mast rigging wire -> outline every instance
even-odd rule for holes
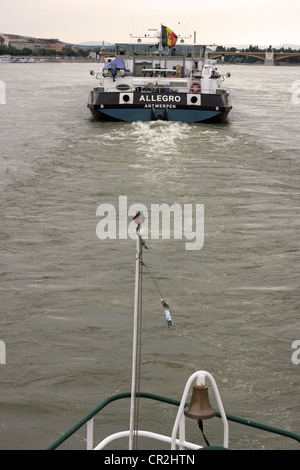
[[[135,295],[134,316],[133,341],[132,375],[131,397],[130,414],[130,424],[129,449],[137,449],[138,428],[139,412],[140,381],[141,377],[141,354],[142,332],[142,268],[145,267],[148,273],[160,295],[162,304],[164,309],[168,325],[169,326],[174,326],[170,314],[169,307],[164,298],[158,286],[145,263],[143,262],[142,255],[143,246],[147,249],[144,241],[141,236],[140,231],[140,222],[137,227],[136,264]]]

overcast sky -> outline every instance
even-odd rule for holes
[[[300,0],[0,0],[0,32],[47,38],[57,38],[64,42],[78,43],[88,41],[104,41],[113,42],[121,40],[126,41],[131,33],[140,34],[149,28],[159,28],[161,23],[169,27],[178,35],[192,34],[197,31],[197,42],[208,44],[242,44],[263,45],[300,44]]]

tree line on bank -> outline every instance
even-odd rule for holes
[[[50,56],[67,57],[87,57],[91,51],[88,49],[79,49],[78,51],[74,51],[71,47],[66,47],[62,48],[62,51],[58,51],[51,49],[47,49],[41,48],[35,51],[34,51],[29,48],[18,49],[11,46],[7,47],[8,46],[0,46],[0,55],[23,56],[45,56],[52,57]]]

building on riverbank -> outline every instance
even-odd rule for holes
[[[13,47],[16,49],[21,50],[25,48],[33,51],[31,52],[36,52],[42,49],[49,49],[54,50],[57,52],[61,52],[63,47],[63,43],[57,39],[49,39],[29,37],[19,35],[9,34],[0,34],[0,45],[3,45],[7,47]]]

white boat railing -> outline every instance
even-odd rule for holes
[[[66,432],[63,434],[46,449],[49,450],[55,450],[69,439],[84,426],[87,425],[86,442],[86,450],[94,450],[93,436],[94,417],[107,406],[114,401],[127,398],[126,399],[130,398],[131,394],[130,392],[123,392],[109,397],[102,402]],[[247,428],[253,428],[270,433],[274,435],[280,436],[294,440],[300,443],[300,435],[293,432],[271,426],[253,421],[247,418],[243,418],[228,414],[226,414],[227,421],[242,425],[244,429]],[[178,400],[140,391],[140,398],[145,398],[172,405],[180,406],[180,402]],[[125,431],[125,436],[119,435],[119,437],[129,437],[129,431]],[[106,445],[104,439],[102,442],[96,445],[95,449],[102,444]],[[216,411],[216,417],[221,418],[220,412]],[[170,443],[170,437],[164,438]],[[141,431],[138,431],[138,432],[141,437]],[[155,433],[150,433],[154,437]],[[180,441],[176,439],[176,444]],[[204,447],[199,446],[199,450]]]
[[[190,419],[185,417],[184,413],[184,409],[186,406],[186,402],[192,383],[196,380],[197,385],[205,385],[205,378],[208,378],[212,386],[219,409],[220,414],[223,422],[223,447],[228,449],[229,432],[228,423],[217,385],[212,375],[205,371],[198,371],[191,375],[186,384],[181,400],[173,428],[171,436],[164,435],[148,431],[139,430],[135,432],[131,427],[129,431],[118,432],[108,436],[97,445],[93,450],[101,450],[108,444],[115,440],[129,436],[130,442],[130,448],[132,448],[132,444],[133,434],[137,437],[144,437],[156,440],[170,444],[170,449],[175,451],[177,446],[182,450],[195,450],[200,449],[203,447],[185,440],[185,419]],[[92,443],[90,439],[88,442],[88,448],[92,450]],[[179,431],[179,438],[176,437]],[[90,432],[88,428],[88,435]]]

